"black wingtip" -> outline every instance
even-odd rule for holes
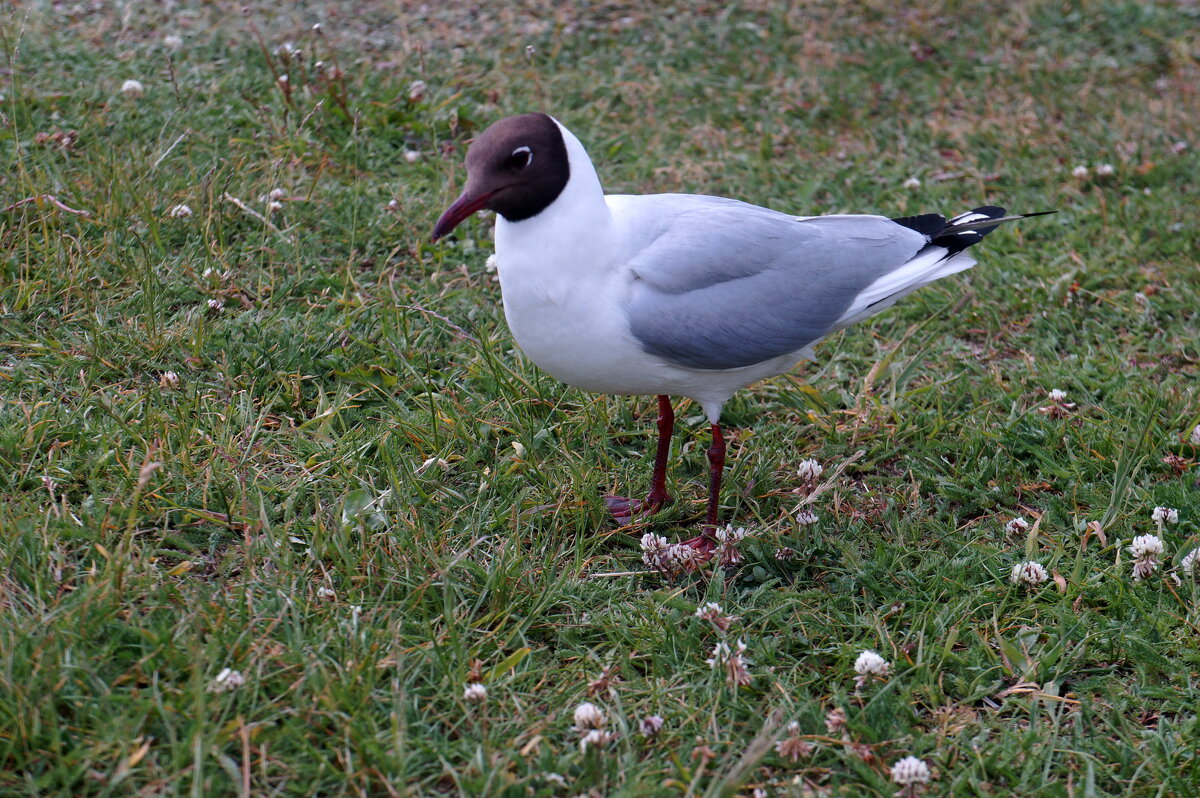
[[[1007,210],[1000,206],[987,205],[978,207],[947,220],[942,214],[925,214],[891,219],[896,223],[920,233],[928,238],[931,246],[944,247],[947,251],[946,258],[955,255],[978,242],[1002,223],[1027,218],[1052,214],[1058,211],[1052,210],[1007,216]]]

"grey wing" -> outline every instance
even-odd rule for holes
[[[662,234],[632,260],[633,284],[627,308],[632,332],[644,350],[672,362],[697,369],[716,370],[748,366],[797,351],[831,332],[863,290],[886,274],[903,266],[929,242],[926,236],[877,216],[831,216],[802,219],[736,202],[701,204],[676,216]]]

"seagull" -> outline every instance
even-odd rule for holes
[[[1042,213],[1008,216],[1002,207],[982,206],[948,219],[937,212],[893,219],[874,215],[797,216],[727,198],[688,194],[606,195],[584,146],[566,127],[548,114],[530,113],[499,119],[471,142],[466,156],[467,186],[435,223],[433,240],[441,239],[478,210],[495,211],[495,254],[506,321],[518,345],[534,363],[561,381],[590,392],[658,396],[658,436],[650,492],[645,499],[605,496],[608,511],[621,523],[658,509],[671,500],[666,488],[666,472],[674,423],[671,395],[697,401],[711,425],[712,445],[707,449],[709,491],[702,534],[684,542],[702,563],[717,547],[719,497],[726,450],[720,419],[723,405],[741,387],[786,372],[813,354],[812,347],[830,334],[880,312],[919,287],[976,265],[967,250],[1000,224]]]

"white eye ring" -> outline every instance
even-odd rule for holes
[[[526,167],[532,163],[533,159],[533,153],[529,146],[523,146],[525,145],[515,148],[510,155],[511,158],[523,153],[523,154],[527,155],[524,165]]]

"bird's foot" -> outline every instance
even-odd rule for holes
[[[665,493],[656,495],[653,491],[644,500],[612,495],[603,496],[604,501],[609,512],[615,521],[622,524],[629,523],[639,516],[652,514],[671,501],[671,497]]]
[[[695,550],[705,563],[716,550],[718,546],[717,541],[710,528],[706,527],[702,531],[700,535],[681,542],[679,545],[688,546]]]

